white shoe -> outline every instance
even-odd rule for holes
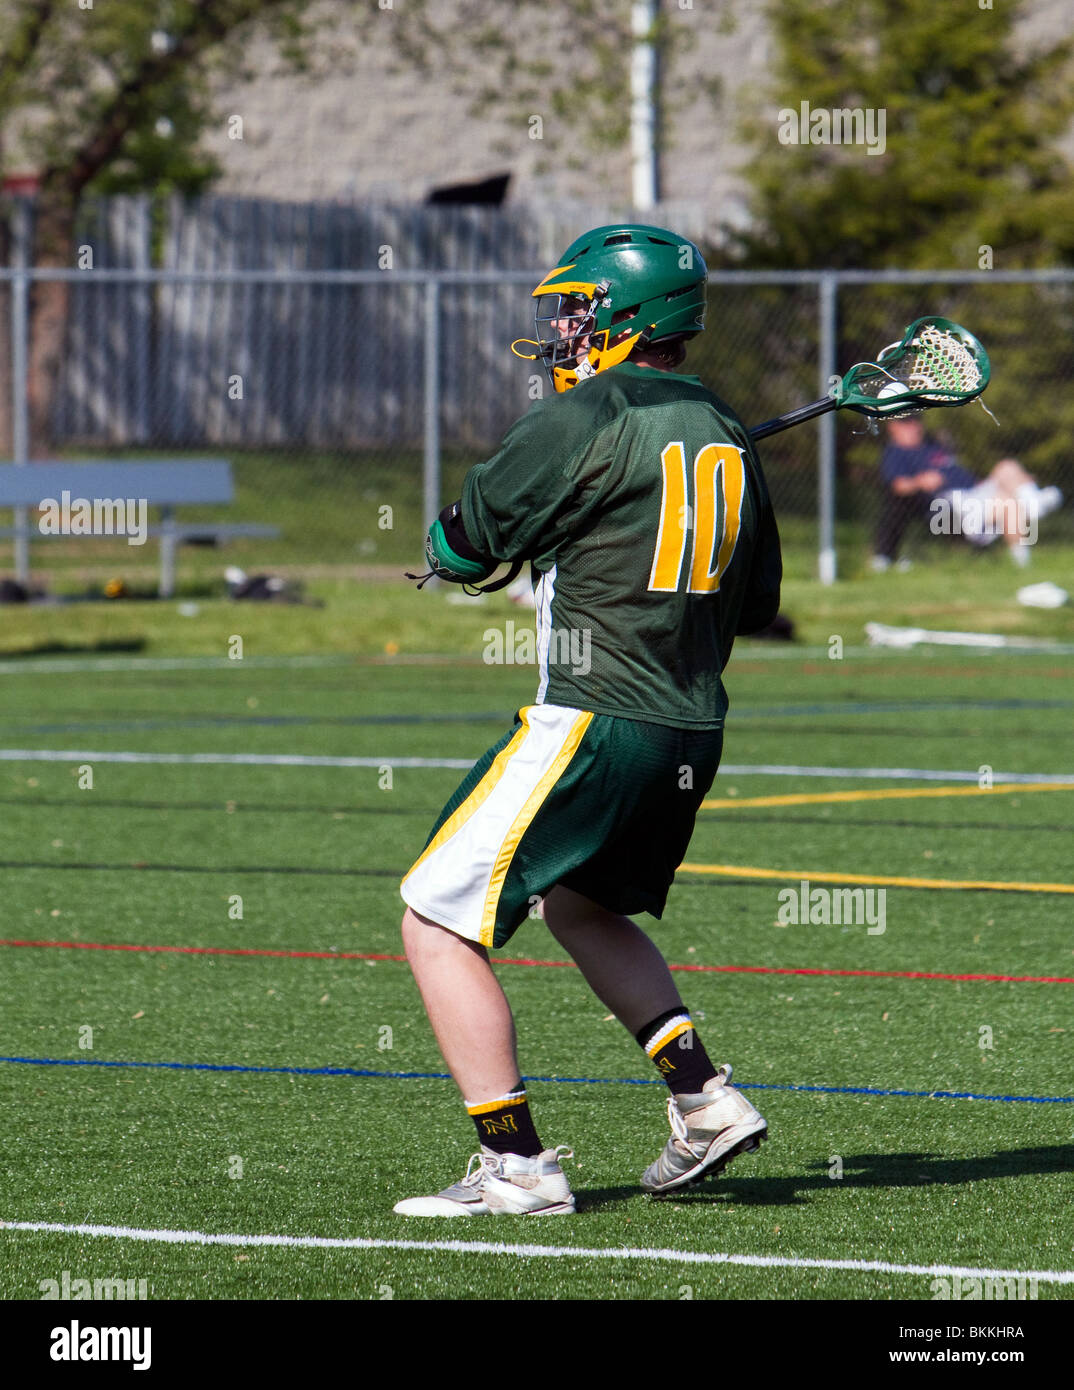
[[[484,1147],[470,1159],[465,1177],[436,1195],[406,1199],[394,1205],[393,1212],[407,1216],[465,1216],[491,1214],[570,1214],[575,1212],[575,1202],[566,1175],[562,1172],[560,1158],[573,1156],[572,1150],[562,1145],[531,1158],[510,1154],[502,1155]]]
[[[669,1097],[668,1116],[673,1133],[661,1155],[643,1174],[640,1185],[649,1192],[661,1193],[696,1183],[706,1176],[719,1174],[732,1159],[743,1153],[756,1151],[767,1136],[767,1124],[763,1117],[736,1088],[730,1085],[732,1066],[724,1063],[715,1077],[706,1082],[702,1093]]]

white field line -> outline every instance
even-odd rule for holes
[[[353,768],[390,766],[394,768],[445,769],[468,769],[473,766],[473,759],[384,756],[372,757],[253,753],[164,753],[120,751],[0,748],[0,762],[93,762],[108,763],[252,765]],[[752,764],[725,764],[719,769],[722,776],[758,776],[898,780],[919,780],[941,782],[978,783],[980,770],[947,770],[912,768],[840,767]],[[993,772],[993,783],[1074,785],[1074,774],[1003,772]]]
[[[444,768],[468,770],[474,763],[474,759],[334,756],[273,754],[188,753],[156,753],[124,751],[45,750],[0,749],[0,761],[19,762],[37,761],[106,763],[255,765],[346,768],[390,766],[394,768]]]
[[[343,666],[354,664],[355,659],[344,654],[306,655],[246,657],[239,661],[223,657],[169,657],[33,658],[10,657],[0,660],[0,675],[5,675],[99,671],[106,672],[168,671],[183,670],[239,670],[250,667],[262,669]]]
[[[300,655],[253,656],[237,661],[224,657],[197,656],[179,657],[6,657],[0,660],[0,676],[36,673],[86,671],[119,672],[186,670],[237,670],[253,667],[264,669],[296,667],[318,668],[370,663],[403,665],[414,664],[451,665],[461,660],[453,654],[401,653],[389,658],[351,656],[345,653]],[[739,659],[759,660],[828,657],[828,646],[788,648],[740,646]],[[890,656],[895,649],[867,646],[846,646],[843,656],[880,657]]]
[[[700,1252],[658,1248],[615,1247],[603,1248],[451,1240],[431,1241],[275,1235],[255,1235],[97,1225],[0,1221],[0,1230],[110,1237],[173,1244],[351,1249],[390,1249],[457,1253],[504,1255],[525,1258],[626,1259],[695,1264],[734,1265],[755,1268],[815,1269],[869,1273],[1002,1279],[1033,1279],[1042,1283],[1074,1284],[1074,1270],[1058,1271],[995,1269],[938,1264],[928,1265],[897,1264],[878,1260],[829,1259]]]

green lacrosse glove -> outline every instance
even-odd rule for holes
[[[407,578],[420,580],[419,589],[431,578],[438,577],[449,582],[461,584],[467,592],[489,592],[502,587],[516,576],[521,566],[521,562],[512,566],[509,576],[493,585],[480,588],[480,582],[489,578],[499,565],[500,561],[483,555],[468,541],[462,521],[461,502],[457,501],[444,509],[430,527],[425,540],[425,553],[430,569],[424,577],[407,573]]]
[[[498,566],[498,561],[482,555],[469,542],[462,523],[460,502],[456,502],[442,511],[439,517],[432,522],[425,541],[426,558],[432,572],[440,578],[449,582],[476,585],[490,577]]]

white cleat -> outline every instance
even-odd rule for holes
[[[672,1135],[661,1155],[644,1173],[640,1183],[645,1190],[659,1194],[687,1186],[723,1171],[731,1160],[743,1153],[756,1151],[767,1136],[767,1122],[742,1094],[730,1084],[732,1072],[731,1064],[723,1064],[715,1077],[706,1082],[702,1093],[669,1097],[668,1109]]]
[[[444,1217],[495,1214],[570,1214],[575,1212],[575,1203],[566,1175],[562,1172],[560,1158],[573,1156],[572,1150],[562,1145],[530,1158],[511,1154],[501,1155],[484,1147],[470,1159],[465,1177],[436,1195],[406,1199],[394,1205],[394,1212],[401,1215]]]

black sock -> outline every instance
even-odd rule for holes
[[[467,1110],[476,1123],[481,1145],[500,1154],[508,1153],[530,1158],[544,1151],[531,1118],[524,1085],[520,1080],[508,1094],[489,1101],[474,1103],[467,1102]]]
[[[681,1007],[663,1013],[636,1033],[637,1040],[657,1067],[673,1094],[693,1094],[701,1092],[705,1083],[717,1074],[697,1034],[687,1011]]]

